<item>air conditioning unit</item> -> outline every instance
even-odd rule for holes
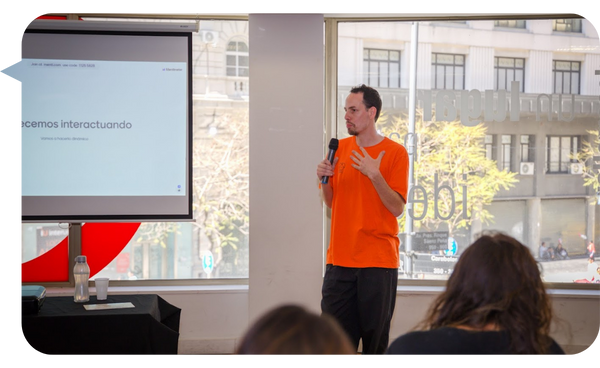
[[[218,31],[204,30],[200,30],[199,34],[202,42],[213,45],[214,46],[217,44],[219,36],[219,32]]]
[[[583,172],[583,164],[579,163],[571,163],[569,167],[569,170],[570,174],[582,174]]]
[[[520,165],[520,172],[519,170],[520,175],[533,175],[534,173],[534,163],[532,162],[521,162]]]

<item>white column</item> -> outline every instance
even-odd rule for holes
[[[584,62],[582,64],[582,70],[580,82],[581,86],[581,95],[592,95],[596,96],[600,95],[600,75],[596,75],[595,72],[596,70],[600,70],[600,54],[586,54]]]
[[[467,59],[467,64],[465,80],[465,86],[467,90],[477,89],[481,92],[488,90],[492,90],[494,86],[494,49],[490,47],[479,47],[471,46]]]
[[[432,82],[431,65],[432,45],[429,43],[420,43],[418,47],[417,74],[417,89],[431,89]]]
[[[552,52],[548,51],[539,51],[531,50],[529,58],[527,61],[525,73],[525,93],[548,94],[552,94]]]
[[[249,299],[249,323],[268,310],[283,303],[299,303],[316,312],[320,312],[320,293],[322,282],[323,256],[323,212],[317,185],[316,166],[324,157],[324,71],[324,16],[317,14],[251,14],[249,18],[249,42],[250,80],[252,84],[252,96],[249,103],[250,119],[250,172]]]

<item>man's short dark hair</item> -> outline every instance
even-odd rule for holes
[[[375,123],[378,119],[382,106],[382,101],[380,96],[377,90],[364,84],[362,84],[351,89],[350,93],[358,93],[363,92],[363,102],[367,110],[372,107],[376,107]]]

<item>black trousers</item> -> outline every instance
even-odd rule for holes
[[[395,305],[398,276],[398,270],[385,268],[349,268],[327,264],[322,290],[322,297],[321,306],[322,312],[333,316],[341,325],[346,332],[357,349],[362,338],[363,354],[383,354],[388,346],[390,325]]]

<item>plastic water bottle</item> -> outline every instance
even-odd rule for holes
[[[74,276],[75,284],[74,301],[77,303],[84,303],[89,301],[89,290],[88,285],[90,270],[88,265],[86,261],[86,256],[80,256],[75,257]]]

